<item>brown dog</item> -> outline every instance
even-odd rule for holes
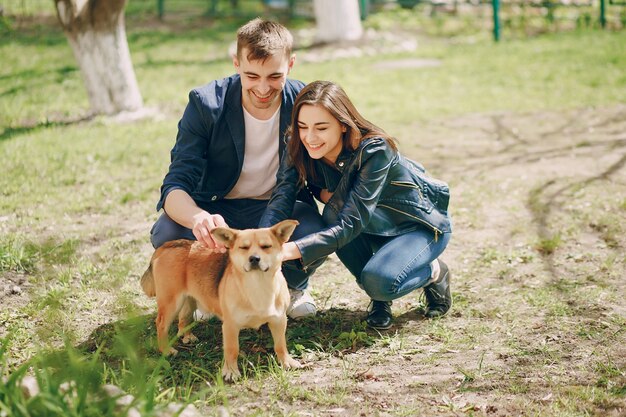
[[[166,354],[177,352],[172,347],[168,352],[168,328],[179,311],[178,330],[185,344],[198,339],[187,328],[198,303],[202,310],[213,313],[222,320],[224,359],[222,374],[226,380],[234,380],[240,376],[237,363],[239,348],[239,331],[244,328],[258,328],[267,322],[274,340],[274,348],[279,362],[286,368],[302,366],[289,355],[286,344],[287,309],[290,301],[288,288],[281,271],[282,255],[282,244],[289,239],[298,222],[294,220],[286,220],[270,228],[262,229],[235,230],[228,228],[215,228],[211,235],[228,249],[228,254],[216,253],[200,243],[187,240],[177,240],[168,242],[156,250],[152,257],[150,265],[141,280],[141,285],[147,296],[156,296],[158,310],[156,324],[159,349]]]

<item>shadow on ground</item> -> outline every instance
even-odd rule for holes
[[[288,347],[293,356],[301,359],[305,352],[322,351],[338,357],[355,353],[374,344],[387,334],[396,332],[412,321],[425,320],[421,309],[412,310],[396,317],[393,327],[386,331],[379,331],[367,328],[364,322],[365,312],[338,308],[331,308],[313,317],[290,321],[287,332]],[[156,345],[155,313],[100,325],[76,349],[87,355],[96,354],[111,368],[119,370],[127,364],[131,355],[143,358],[155,364],[162,358]],[[214,318],[200,322],[195,322],[192,326],[192,330],[199,340],[193,344],[183,344],[180,338],[175,338],[176,324],[171,325],[170,334],[173,345],[179,354],[167,358],[168,365],[163,372],[173,379],[172,386],[188,376],[191,370],[202,369],[219,379],[223,356],[221,320]],[[266,373],[275,363],[273,351],[273,342],[269,328],[265,325],[258,329],[243,329],[239,335],[240,349],[239,363],[243,373]]]

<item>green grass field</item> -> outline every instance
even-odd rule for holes
[[[322,378],[323,384],[297,384],[272,361],[269,331],[242,333],[244,384],[225,386],[218,375],[221,350],[218,322],[198,325],[201,343],[168,362],[154,352],[153,302],[145,297],[137,284],[150,256],[149,228],[158,215],[153,211],[189,89],[234,72],[227,51],[241,18],[230,17],[216,21],[173,10],[163,25],[150,17],[153,3],[129,1],[127,31],[134,67],[146,106],[155,109],[156,117],[123,124],[105,116],[83,120],[89,106],[78,68],[66,40],[53,18],[37,15],[51,8],[48,1],[10,3],[6,11],[31,16],[18,21],[4,16],[0,30],[0,152],[3,171],[0,179],[0,291],[5,291],[0,310],[0,377],[9,378],[0,390],[0,416],[54,416],[121,415],[109,400],[93,401],[102,383],[115,383],[137,398],[133,405],[148,416],[168,401],[193,402],[209,416],[221,405],[236,415],[328,415],[361,408],[366,415],[421,415],[420,404],[383,402],[375,395],[358,397],[353,386],[377,380],[358,365],[362,360],[375,370],[393,355],[417,357],[426,364],[443,366],[445,352],[467,353],[467,361],[454,364],[455,383],[427,386],[407,374],[405,386],[418,392],[425,408],[446,415],[481,415],[490,409],[456,402],[452,393],[473,393],[513,404],[521,415],[616,415],[623,410],[626,381],[622,351],[602,351],[603,341],[624,337],[625,320],[623,312],[582,324],[576,320],[585,314],[569,301],[586,299],[584,283],[536,288],[522,283],[529,275],[495,287],[518,286],[506,303],[484,306],[466,283],[455,297],[457,316],[420,325],[420,332],[439,353],[432,353],[409,327],[381,335],[364,328],[358,306],[338,307],[337,281],[350,282],[349,274],[335,261],[322,270],[317,297],[332,308],[317,318],[289,327],[289,350],[319,368],[302,374],[307,381]],[[415,51],[319,62],[297,62],[291,77],[303,80],[329,79],[341,83],[363,114],[398,138],[404,152],[424,161],[456,188],[459,242],[463,242],[463,230],[477,232],[485,205],[507,206],[501,195],[516,195],[507,185],[533,188],[544,174],[514,174],[500,186],[475,169],[502,144],[483,146],[491,132],[466,136],[475,119],[546,114],[546,119],[558,115],[574,126],[577,112],[621,108],[626,102],[626,44],[623,31],[578,30],[509,39],[495,45],[486,31],[464,30],[452,37],[430,36],[437,30],[422,30],[423,15],[393,10],[373,15],[365,24],[382,31],[395,27],[418,42]],[[579,266],[594,265],[615,280],[625,262],[622,251],[626,195],[620,182],[596,186],[587,201],[583,193],[587,183],[567,189],[575,222],[557,218],[553,230],[528,238],[525,245],[507,249],[492,242],[477,248],[470,245],[453,247],[461,281],[487,270],[502,278],[537,263],[530,278],[542,275],[541,261],[563,255],[577,238],[579,221],[601,234],[607,254],[600,259],[586,252],[568,252],[568,260]],[[602,354],[576,371],[576,376],[591,378],[589,386],[555,375],[551,395],[533,389],[525,368],[562,370],[569,359],[548,337],[570,332]],[[529,306],[546,311],[550,329],[540,335],[549,343],[538,344],[519,333],[537,324],[515,316]],[[516,359],[515,366],[493,361],[485,345],[502,321],[510,325],[496,344]],[[534,218],[549,215],[548,191],[534,187],[525,203]],[[574,142],[563,141],[567,154],[575,155],[595,146],[594,132],[573,129]],[[25,400],[15,383],[34,370],[45,394],[37,400]],[[410,59],[438,60],[440,66],[425,68],[381,69],[378,63]],[[623,136],[597,160],[623,154]],[[527,233],[527,223],[520,219],[510,227],[513,238]],[[317,362],[333,366],[332,382],[325,380]],[[59,384],[70,379],[77,383],[74,390],[59,392]],[[511,164],[535,154],[522,148]],[[292,24],[295,32],[312,24],[300,19]],[[600,297],[603,284],[594,281],[592,293]],[[453,323],[461,317],[470,320],[465,328]],[[618,303],[621,288],[606,303]],[[401,373],[404,358],[393,365]],[[191,0],[191,10],[205,10]]]

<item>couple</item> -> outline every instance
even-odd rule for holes
[[[447,266],[439,258],[451,236],[451,224],[447,212],[449,193],[447,185],[428,176],[422,166],[405,158],[399,153],[394,139],[362,117],[339,85],[325,81],[317,81],[307,85],[287,78],[295,62],[292,52],[292,35],[281,24],[256,18],[240,28],[237,34],[237,53],[233,58],[236,74],[190,91],[188,104],[179,123],[176,142],[171,152],[171,163],[162,185],[157,210],[165,210],[151,230],[151,240],[155,249],[167,241],[181,238],[197,240],[218,251],[226,251],[209,233],[215,227],[226,226],[239,229],[268,227],[288,218],[300,221],[290,241],[283,246],[283,270],[292,297],[287,316],[297,318],[316,314],[315,302],[307,291],[309,278],[333,251],[371,299],[366,321],[371,328],[386,329],[392,326],[391,301],[419,288],[424,288],[428,318],[443,316],[452,304]],[[322,214],[318,211],[315,199],[325,204]]]

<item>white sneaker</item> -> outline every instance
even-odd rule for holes
[[[305,290],[299,290],[289,289],[291,301],[289,306],[287,312],[288,317],[292,319],[296,319],[315,315],[317,310],[315,302],[309,293]]]
[[[200,322],[207,321],[216,316],[212,313],[206,312],[198,308],[194,311],[193,316],[194,320]]]

